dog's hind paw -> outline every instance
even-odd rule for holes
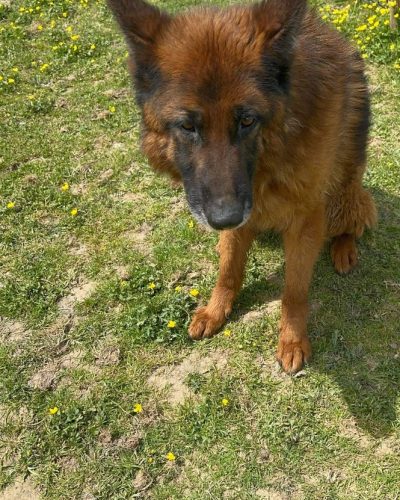
[[[189,327],[189,334],[192,339],[197,340],[213,336],[220,328],[224,323],[226,318],[224,312],[221,317],[221,315],[214,314],[209,311],[208,307],[201,307],[195,311],[193,318]]]
[[[276,358],[285,372],[289,374],[294,374],[302,368],[305,362],[307,362],[311,355],[311,346],[307,337],[303,337],[300,342],[288,342],[281,338],[279,340],[278,348]]]

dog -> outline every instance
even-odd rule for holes
[[[365,229],[376,225],[377,215],[373,198],[362,186],[370,119],[369,97],[363,62],[356,50],[340,34],[324,24],[304,0],[266,0],[258,3],[217,8],[197,8],[174,17],[142,0],[107,0],[126,38],[130,53],[129,64],[142,117],[141,146],[151,165],[157,170],[183,183],[190,210],[199,222],[219,231],[220,270],[218,280],[207,305],[196,310],[188,332],[193,339],[209,338],[219,330],[231,312],[234,300],[241,288],[247,254],[256,235],[269,229],[282,233],[285,259],[285,275],[277,358],[286,373],[296,373],[311,356],[311,348],[307,334],[308,292],[315,262],[326,239],[331,239],[331,256],[336,272],[346,274],[356,265],[358,258],[356,242]]]

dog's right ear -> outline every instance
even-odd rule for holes
[[[156,41],[157,37],[169,22],[171,18],[168,14],[142,0],[108,0],[108,4],[126,37],[128,43],[134,52],[149,49]]]
[[[126,37],[130,50],[131,56],[128,63],[135,85],[137,103],[142,106],[158,87],[161,79],[161,75],[155,53],[155,49],[158,38],[163,31],[169,24],[171,17],[166,13],[142,0],[108,0],[108,4]]]

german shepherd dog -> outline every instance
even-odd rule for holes
[[[307,335],[308,293],[314,265],[325,239],[331,238],[331,256],[336,271],[342,274],[350,271],[357,263],[356,239],[377,221],[374,200],[361,184],[366,162],[366,148],[370,117],[368,92],[363,63],[355,49],[338,33],[327,27],[307,5],[307,0],[266,0],[258,3],[224,8],[197,8],[174,17],[142,0],[107,0],[126,37],[130,51],[130,69],[135,85],[137,102],[142,112],[142,149],[155,169],[183,182],[189,207],[195,218],[203,224],[220,231],[219,245],[220,263],[219,277],[208,305],[196,310],[188,332],[193,339],[209,337],[217,332],[231,312],[233,303],[242,283],[247,253],[257,233],[272,229],[282,233],[285,256],[285,278],[277,358],[286,373],[299,371],[312,353]]]

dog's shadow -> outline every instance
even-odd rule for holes
[[[364,235],[359,243],[360,263],[353,272],[343,277],[336,274],[331,263],[327,244],[316,266],[309,298],[313,306],[309,322],[309,332],[313,347],[312,370],[317,370],[335,379],[354,418],[358,427],[375,438],[387,436],[392,432],[396,417],[396,404],[400,389],[400,250],[399,199],[379,190],[373,192],[380,215],[378,228]],[[283,287],[284,269],[282,265],[267,279],[261,276],[251,281],[243,288],[238,301],[239,308],[232,318],[237,319],[247,311],[279,297]],[[282,245],[277,235],[263,235],[258,241],[274,251]]]

